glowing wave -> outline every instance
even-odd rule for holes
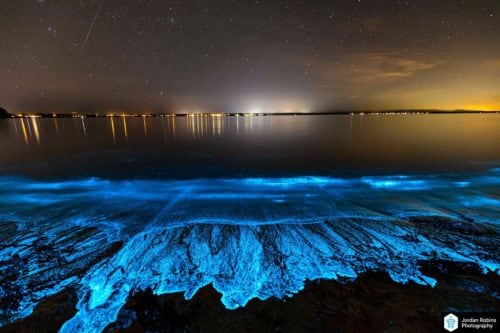
[[[488,174],[477,176],[438,175],[418,177],[402,175],[348,179],[323,177],[219,179],[177,181],[155,180],[115,181],[96,179],[43,182],[24,178],[0,177],[0,325],[28,316],[41,299],[71,286],[79,290],[78,313],[62,327],[62,332],[97,332],[115,320],[130,293],[139,289],[151,288],[157,294],[184,291],[189,299],[200,288],[210,283],[222,294],[222,301],[228,309],[243,306],[252,298],[284,297],[302,290],[304,281],[321,278],[334,279],[354,279],[359,273],[374,269],[387,271],[394,280],[403,283],[411,280],[421,284],[434,285],[437,281],[420,273],[418,261],[432,258],[476,263],[485,271],[499,269],[499,252],[494,245],[499,243],[498,222],[500,218],[500,176],[495,168]],[[412,217],[430,217],[424,222],[414,221]]]

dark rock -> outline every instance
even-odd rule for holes
[[[57,332],[65,322],[76,314],[76,306],[77,300],[76,291],[69,288],[55,295],[42,300],[34,310],[32,314],[26,318],[14,322],[0,328],[0,332],[5,333],[14,333],[33,332],[42,333]]]
[[[441,312],[449,309],[487,311],[498,311],[500,307],[498,300],[484,291],[498,290],[500,277],[494,273],[482,274],[478,268],[472,265],[463,265],[445,261],[429,261],[420,263],[426,273],[439,279],[436,287],[418,285],[412,282],[402,284],[395,282],[384,272],[367,272],[360,275],[356,280],[344,283],[333,280],[309,281],[303,291],[284,300],[272,299],[265,300],[253,299],[245,307],[234,310],[227,310],[220,301],[221,295],[210,285],[203,288],[190,300],[185,300],[182,292],[157,296],[149,290],[135,293],[129,297],[127,304],[122,308],[117,321],[105,329],[105,333],[166,332],[350,332],[436,332],[441,330]],[[124,323],[131,324],[127,328]]]

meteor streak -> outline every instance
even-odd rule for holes
[[[104,2],[104,0],[101,0],[101,1],[93,19],[93,20],[89,28],[85,38],[79,50],[83,50],[92,32],[94,26]]]

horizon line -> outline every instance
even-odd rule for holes
[[[9,113],[12,118],[27,117],[42,117],[46,118],[69,117],[135,117],[148,116],[152,117],[165,116],[256,116],[275,116],[298,115],[354,115],[399,114],[464,114],[469,113],[473,114],[496,113],[500,113],[500,110],[485,110],[463,109],[383,109],[381,110],[346,110],[324,111],[316,111],[306,112],[302,111],[292,112],[218,112],[214,111],[208,112],[142,112],[120,111],[78,112],[51,112],[29,111],[17,112]]]

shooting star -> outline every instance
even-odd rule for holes
[[[87,33],[85,38],[79,50],[83,50],[92,32],[94,26],[104,2],[104,0],[101,0],[101,1],[97,10],[90,26]]]

